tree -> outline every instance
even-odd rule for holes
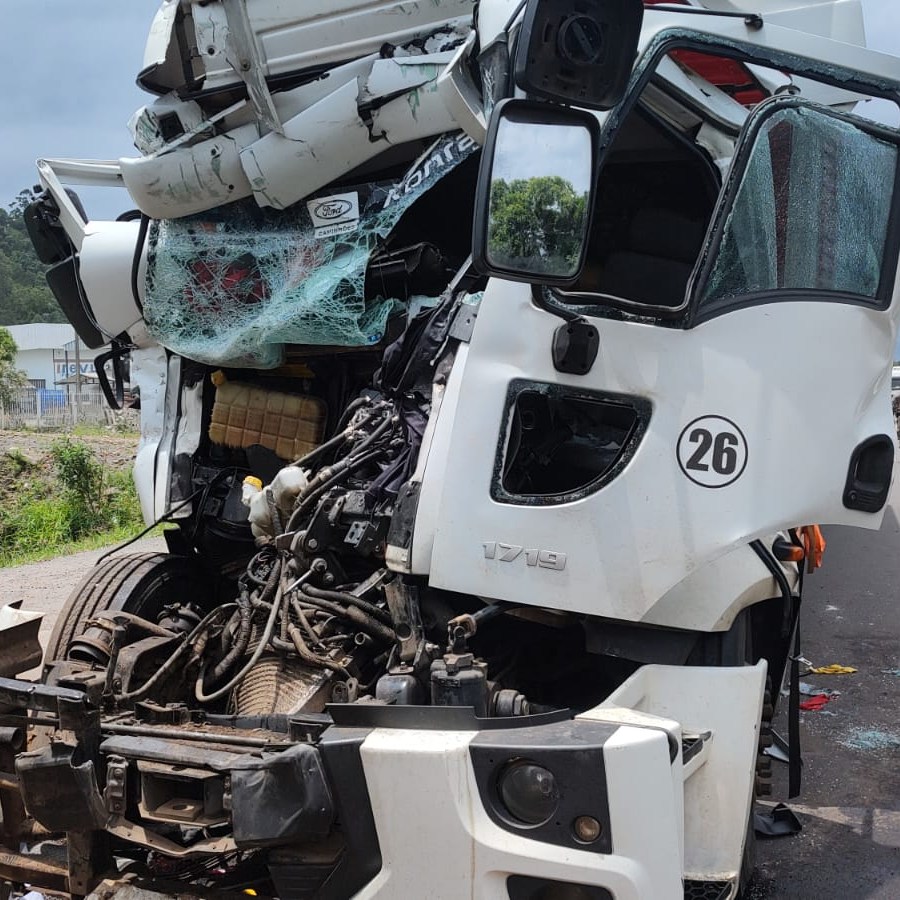
[[[6,209],[0,208],[0,325],[8,325],[38,322],[64,322],[65,318],[46,282],[44,273],[45,267],[37,258],[26,230],[22,215],[25,207],[33,198],[33,193],[27,190],[19,193],[18,197]]]
[[[561,275],[573,274],[577,267],[586,228],[586,194],[577,192],[571,182],[560,176],[543,176],[526,179],[517,179],[510,182],[500,179],[493,181],[491,192],[488,244],[490,261],[507,268]]]
[[[16,356],[18,349],[14,339],[8,329],[0,327],[0,403],[7,405],[16,393],[28,384],[26,373],[15,368]]]

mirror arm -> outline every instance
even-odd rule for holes
[[[561,318],[565,322],[572,322],[581,318],[579,314],[550,303],[545,296],[545,287],[537,282],[531,285],[532,291],[532,300],[535,306],[547,313]]]
[[[124,373],[121,359],[133,349],[133,345],[113,341],[111,350],[97,356],[94,361],[95,368],[101,390],[110,408],[114,410],[122,410],[124,401]],[[110,384],[105,368],[106,363],[112,360],[114,377],[114,388]]]

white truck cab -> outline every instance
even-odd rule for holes
[[[38,709],[51,736],[15,756],[18,841],[33,820],[69,847],[65,867],[9,849],[0,869],[81,896],[130,857],[145,885],[185,884],[205,897],[239,888],[282,898],[458,898],[642,900],[749,897],[755,797],[767,794],[772,715],[784,680],[796,700],[796,639],[804,576],[822,562],[821,523],[878,528],[890,488],[896,439],[889,403],[898,314],[900,132],[867,118],[867,99],[900,100],[900,60],[865,49],[858,2],[760,0],[749,13],[724,0],[661,5],[624,0],[315,4],[298,12],[272,0],[165,0],[154,24],[139,81],[160,96],[131,120],[140,156],[115,162],[42,161],[44,193],[27,215],[59,300],[83,335],[115,338],[114,358],[129,353],[140,388],[143,438],[134,469],[146,518],[172,521],[166,554],[112,556],[75,589],[46,649],[41,683],[0,679],[0,696],[12,708]],[[125,183],[139,211],[128,222],[88,223],[63,183]],[[800,756],[792,742],[792,792]]]

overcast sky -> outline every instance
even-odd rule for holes
[[[141,66],[146,35],[160,0],[2,0],[3,24],[0,30],[0,45],[7,75],[0,96],[0,205],[6,206],[22,188],[35,184],[34,160],[40,156],[62,156],[104,159],[135,154],[126,124],[133,111],[153,98],[135,87],[135,78]],[[863,0],[870,47],[900,54],[900,2],[896,0]],[[78,189],[85,199],[88,213],[97,218],[112,217],[130,205],[122,192]],[[747,9],[754,8],[753,0],[747,0]]]

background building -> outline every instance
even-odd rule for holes
[[[34,323],[21,325],[6,326],[17,346],[16,368],[25,372],[33,387],[40,389],[51,389],[63,385],[80,370],[86,382],[96,383],[94,358],[108,348],[90,350],[82,343],[76,348],[76,335],[71,325]]]

